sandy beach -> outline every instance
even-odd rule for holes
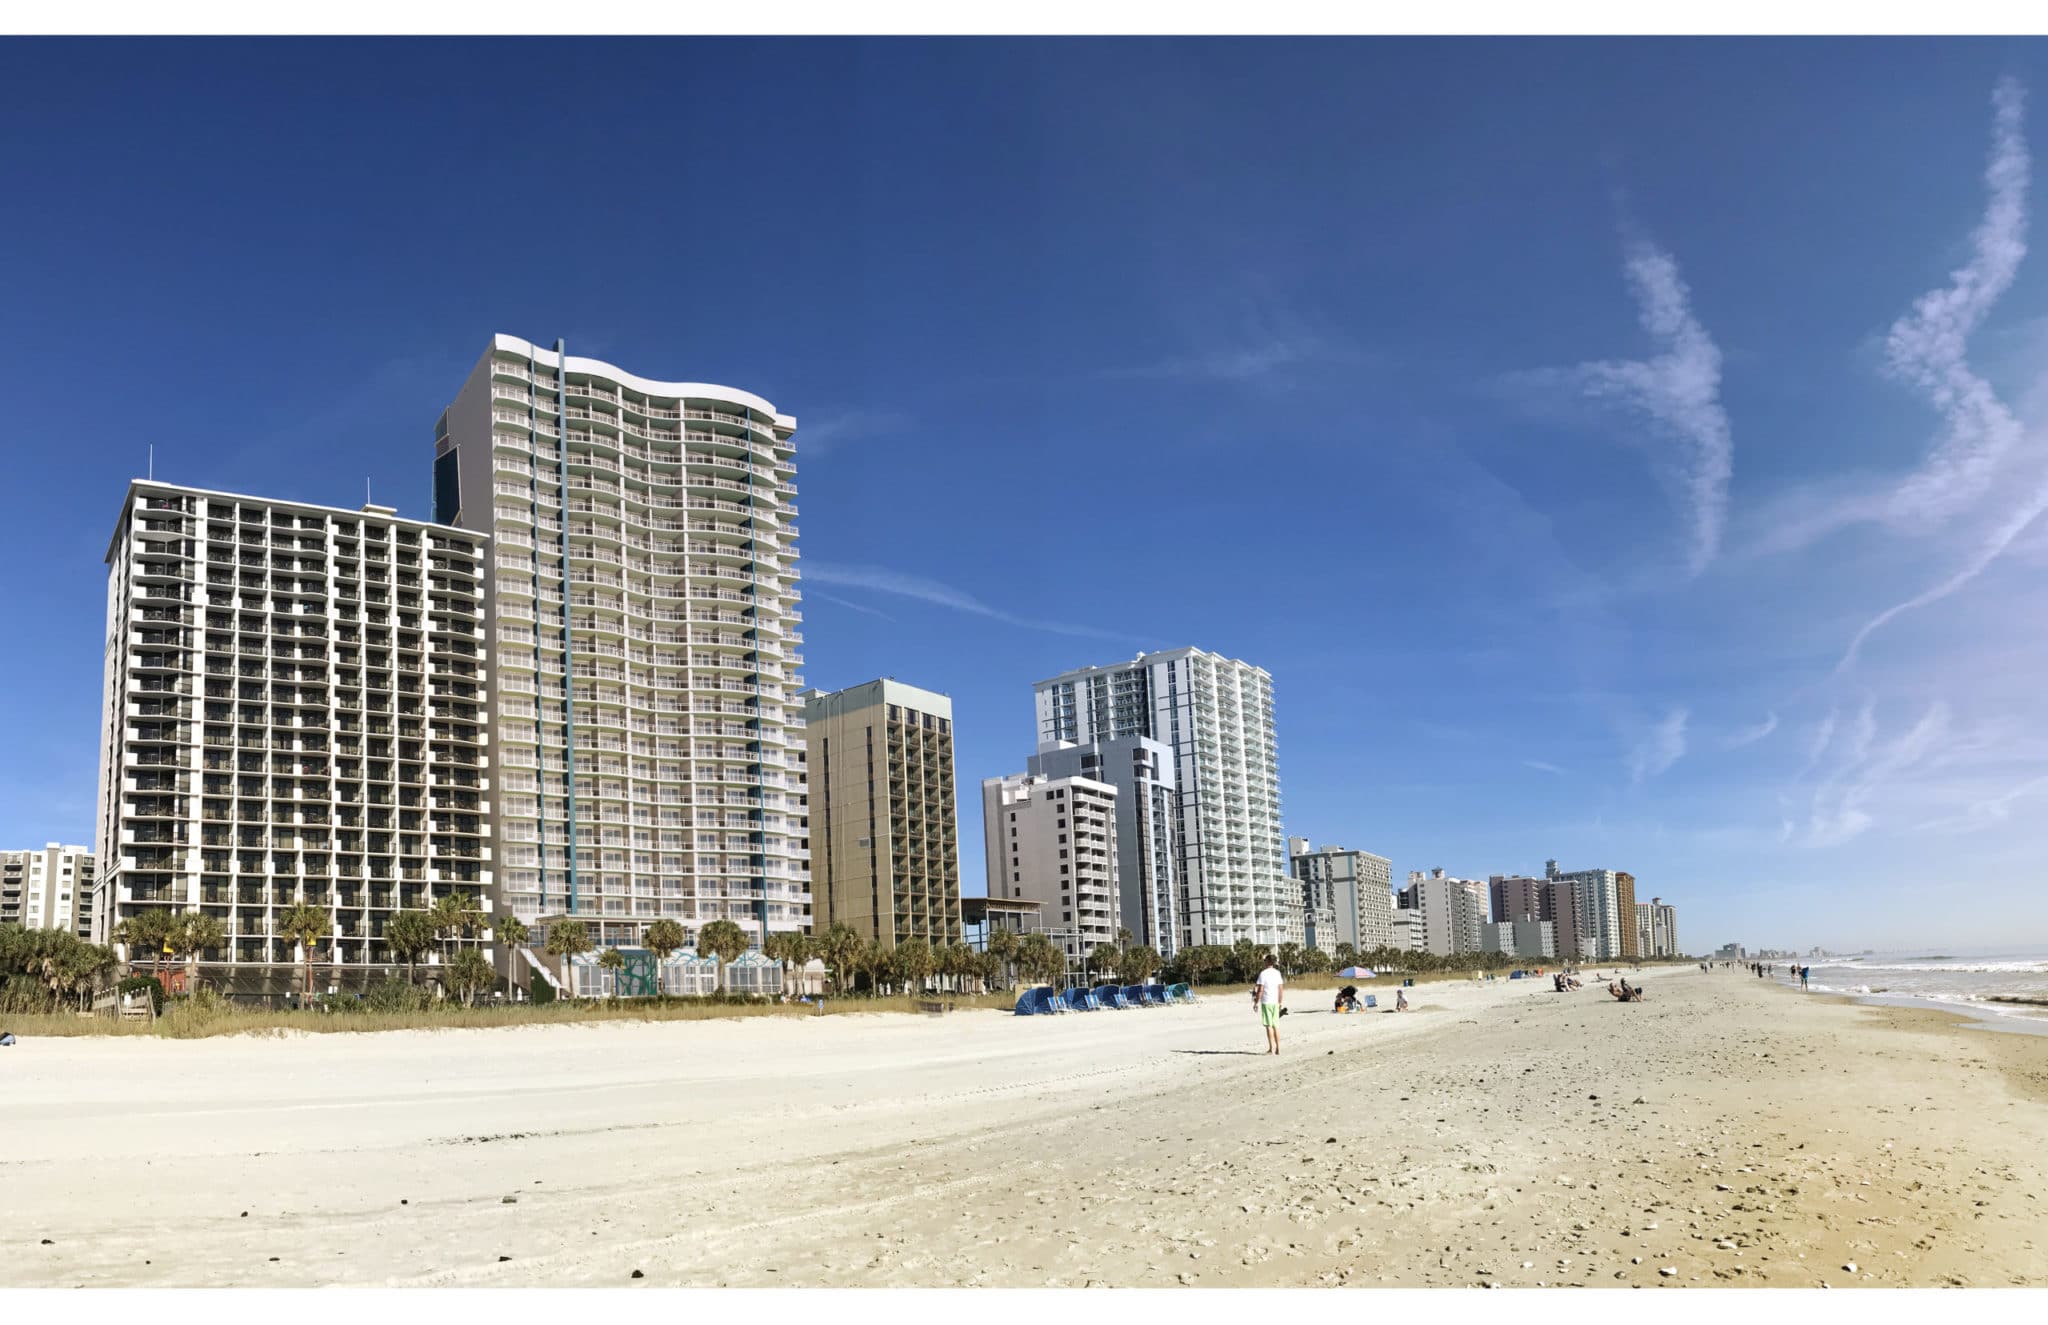
[[[33,1039],[0,1054],[0,1286],[125,1285],[1006,1285],[1901,1286],[2048,1285],[2048,1037],[1984,1033],[1942,1013],[1857,1006],[1735,973],[1651,972],[1648,1002],[1621,1006],[1595,987],[1560,997],[1543,981],[1423,986],[1411,1014],[1330,1015],[1328,994],[1297,992],[1280,1059],[1264,1058],[1257,1019],[1240,997],[1184,1008],[1024,1019],[990,1012],[173,1041],[125,1038]]]

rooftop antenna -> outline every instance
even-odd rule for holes
[[[154,449],[153,442],[148,445],[148,478],[153,482],[153,453]]]

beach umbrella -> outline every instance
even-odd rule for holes
[[[1375,978],[1375,973],[1372,969],[1356,966],[1351,966],[1337,972],[1339,978]]]

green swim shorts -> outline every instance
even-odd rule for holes
[[[1277,1027],[1280,1021],[1281,1005],[1274,1003],[1265,1003],[1260,1006],[1262,1026],[1269,1028]]]

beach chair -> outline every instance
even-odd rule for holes
[[[1021,991],[1013,1008],[1015,1015],[1049,1015],[1056,1010],[1052,1005],[1052,991],[1046,986],[1034,986]]]
[[[1065,991],[1063,996],[1073,1011],[1095,1011],[1103,1009],[1103,1004],[1089,988],[1076,987]]]
[[[1166,996],[1169,1002],[1191,1004],[1194,1000],[1190,984],[1184,983],[1176,983],[1166,987]]]
[[[1155,1005],[1164,1006],[1169,1002],[1165,985],[1153,984],[1145,986],[1146,995]]]
[[[1095,988],[1092,992],[1102,1007],[1115,1010],[1120,1010],[1128,1007],[1128,1003],[1124,1000],[1120,987],[1110,984],[1103,984]]]
[[[1135,984],[1122,987],[1122,992],[1127,1006],[1134,1007],[1148,1006],[1149,1003],[1145,995],[1144,986]]]
[[[1376,995],[1370,993],[1362,995],[1362,1004],[1364,1008],[1373,1009],[1377,1007]]]

